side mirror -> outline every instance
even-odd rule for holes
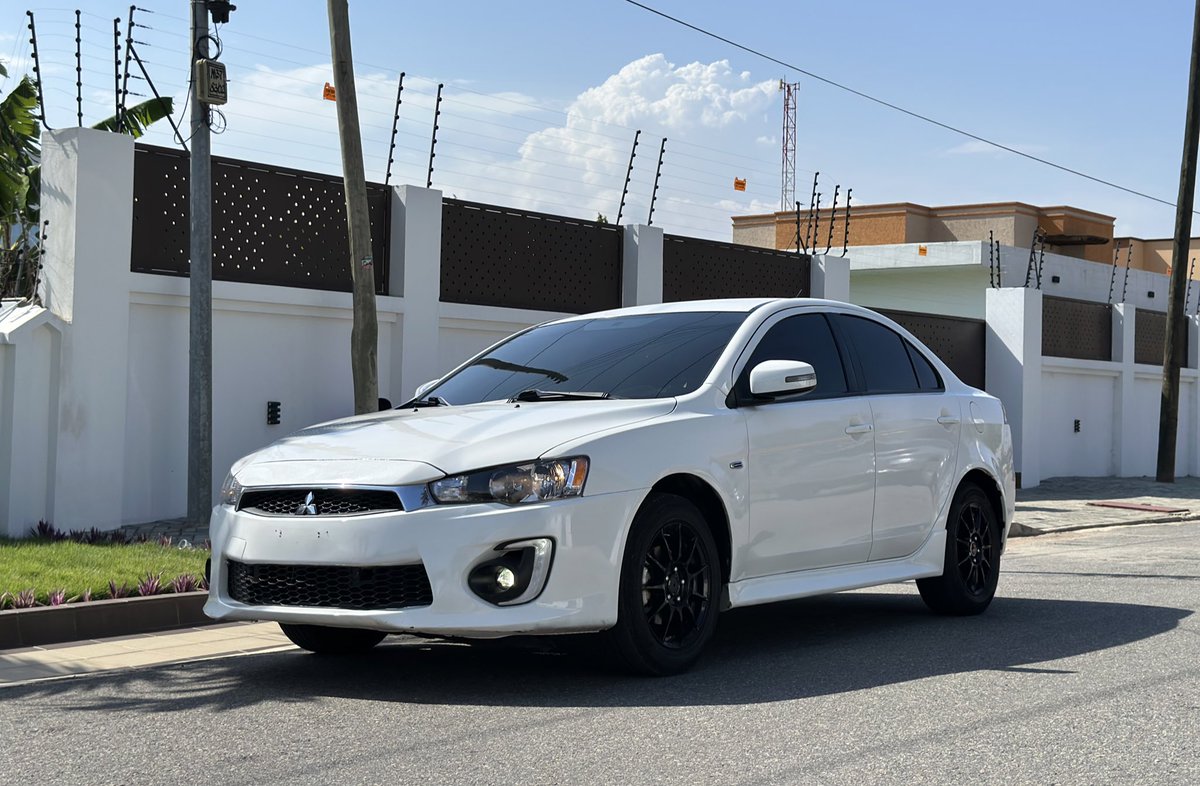
[[[817,384],[816,372],[810,364],[798,361],[770,360],[759,363],[750,372],[750,391],[754,396],[773,397],[801,394],[808,392],[815,388]]]
[[[414,399],[420,399],[441,380],[435,379],[426,382],[419,386],[417,388],[413,396]]]

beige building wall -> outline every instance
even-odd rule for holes
[[[1118,253],[1119,263],[1122,267],[1128,262],[1131,268],[1166,274],[1171,273],[1171,266],[1173,239],[1169,238],[1153,239],[1145,239],[1129,237],[1122,237],[1115,240],[1120,249]],[[1192,238],[1189,245],[1188,262],[1188,273],[1191,278],[1200,280],[1200,238]],[[1191,263],[1193,259],[1198,260],[1194,268]],[[1111,264],[1112,260],[1111,256],[1106,262]]]

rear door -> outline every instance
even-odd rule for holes
[[[959,398],[945,393],[943,384],[936,370],[915,346],[888,326],[864,317],[841,314],[832,316],[840,334],[850,347],[871,411],[874,428],[876,479],[870,560],[901,558],[917,550],[935,525],[954,479],[962,417]]]
[[[844,361],[825,315],[810,312],[786,316],[766,325],[736,381],[734,393],[748,431],[748,501],[750,536],[744,552],[745,578],[866,561],[869,557],[874,493],[874,450],[870,408],[865,398],[851,392]],[[751,369],[764,360],[798,360],[812,364],[817,376],[817,389],[803,396],[773,401],[750,402],[748,377]]]

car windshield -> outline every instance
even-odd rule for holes
[[[478,358],[426,393],[426,397],[436,396],[453,405],[510,399],[526,391],[539,391],[522,396],[521,401],[555,401],[573,398],[652,398],[676,396],[693,391],[704,381],[724,347],[747,315],[743,312],[685,312],[584,319],[538,327],[517,335]]]

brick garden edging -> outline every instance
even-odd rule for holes
[[[208,596],[207,591],[199,591],[76,603],[25,609],[0,610],[0,650],[134,634],[213,624],[215,622],[203,614],[202,607]]]

